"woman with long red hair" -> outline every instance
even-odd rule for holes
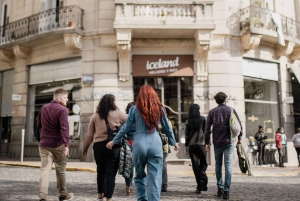
[[[169,137],[169,144],[173,146],[175,151],[179,150],[179,145],[176,143],[172,129],[169,124],[165,111],[156,93],[152,87],[148,85],[143,85],[140,90],[136,100],[136,106],[131,106],[128,117],[126,121],[114,139],[106,145],[110,150],[114,144],[118,144],[124,136],[131,128],[134,123],[137,131],[134,134],[134,141],[132,149],[133,162],[136,170],[136,174],[134,178],[136,187],[137,199],[139,201],[159,201],[160,197],[162,178],[162,169],[163,155],[162,142],[158,132],[158,124],[160,123],[164,132]],[[145,169],[146,164],[147,166],[147,174],[146,176]]]

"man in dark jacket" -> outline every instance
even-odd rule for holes
[[[259,124],[259,129],[257,133],[255,135],[255,139],[257,140],[258,148],[259,155],[258,156],[259,161],[259,165],[263,165],[261,164],[267,165],[267,163],[265,161],[265,148],[267,136],[264,132],[264,128],[260,125]]]
[[[223,199],[229,199],[229,194],[231,182],[232,170],[232,164],[234,149],[233,141],[231,137],[230,126],[229,121],[230,123],[231,108],[225,104],[227,96],[224,92],[218,92],[214,97],[218,106],[211,110],[209,112],[206,123],[205,130],[205,139],[206,149],[209,153],[210,149],[210,134],[213,133],[213,140],[215,155],[215,160],[216,162],[215,166],[216,176],[218,188],[217,196],[220,197],[223,195]],[[240,135],[239,133],[238,138],[238,142],[239,144],[241,139],[242,133],[242,126],[239,118],[234,108],[233,111],[237,118],[241,127]],[[224,154],[225,174],[225,180],[223,184],[222,177],[222,168],[223,156]],[[211,129],[212,124],[213,125],[212,132]]]
[[[66,167],[69,151],[69,146],[70,142],[69,137],[68,110],[66,107],[68,99],[68,92],[61,88],[54,91],[54,99],[49,103],[43,106],[37,118],[41,127],[39,150],[41,161],[40,188],[39,196],[41,201],[45,201],[47,197],[48,193],[49,179],[49,174],[52,167],[52,163],[54,163],[56,168],[57,185],[57,189],[59,192],[59,200],[71,200],[73,197],[73,193],[67,193],[66,186]]]

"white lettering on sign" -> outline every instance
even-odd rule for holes
[[[147,61],[146,68],[147,70],[158,69],[162,68],[177,67],[179,66],[179,56],[178,58],[177,56],[175,60],[170,60],[162,61],[162,59],[158,59],[160,60],[156,62],[151,62]]]

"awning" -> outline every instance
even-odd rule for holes
[[[296,64],[292,65],[291,66],[292,70],[296,77],[299,82],[300,82],[300,66],[298,65],[294,65]]]

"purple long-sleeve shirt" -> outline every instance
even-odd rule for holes
[[[207,117],[205,129],[205,144],[208,145],[210,140],[210,136],[212,132],[213,133],[213,143],[216,147],[220,147],[228,145],[232,143],[231,138],[229,123],[231,111],[230,107],[224,104],[219,104],[218,106],[213,109],[209,111],[209,113]],[[238,136],[238,140],[240,140],[243,133],[241,122],[235,110],[233,108],[233,111],[235,114],[239,122],[241,127],[241,131],[239,135]],[[212,131],[211,133],[211,127],[213,125]]]
[[[41,112],[39,113],[42,126],[41,132],[40,135],[41,140],[40,141],[40,146],[45,147],[56,148],[64,144],[67,147],[69,147],[69,134],[68,113],[68,109],[57,101],[53,99],[50,103],[43,106]]]

